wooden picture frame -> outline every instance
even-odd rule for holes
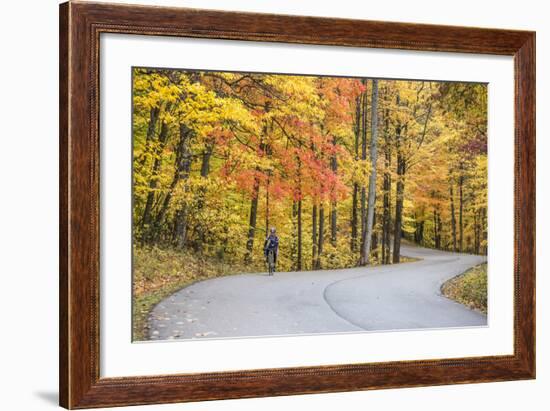
[[[84,408],[315,393],[528,379],[535,378],[535,32],[336,19],[198,10],[193,9],[69,2],[60,5],[60,333],[60,404],[67,408]],[[515,67],[515,132],[514,345],[514,355],[469,358],[308,367],[169,375],[149,377],[99,378],[99,298],[99,53],[101,33],[110,33],[259,41],[446,52],[478,53],[513,56]]]

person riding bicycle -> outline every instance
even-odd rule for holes
[[[264,243],[264,253],[267,261],[269,254],[270,251],[272,251],[274,260],[273,262],[275,267],[276,266],[277,256],[278,252],[279,240],[276,234],[276,230],[273,226],[270,230],[270,234],[269,235],[266,239]]]

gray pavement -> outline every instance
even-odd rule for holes
[[[182,289],[163,300],[153,309],[149,318],[149,336],[151,340],[241,337],[394,330],[429,328],[482,326],[487,324],[487,317],[440,295],[440,286],[449,279],[486,260],[485,257],[426,249],[405,244],[400,254],[423,259],[415,262],[392,265],[334,270],[278,273],[270,277],[264,273],[235,275],[202,281]]]

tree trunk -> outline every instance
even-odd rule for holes
[[[457,251],[456,218],[455,214],[454,197],[452,182],[449,187],[450,200],[451,216],[452,241],[453,243],[453,251],[455,252]]]
[[[402,218],[404,195],[404,177],[406,170],[405,158],[403,156],[400,145],[401,145],[401,126],[399,125],[396,129],[397,164],[396,200],[395,215],[394,232],[393,263],[400,263],[400,249],[402,233]]]
[[[391,240],[391,175],[390,171],[391,165],[391,149],[389,133],[389,109],[386,109],[385,114],[385,132],[384,130],[385,148],[384,152],[385,158],[385,168],[383,184],[383,223],[382,256],[383,264],[390,264],[391,248],[390,244]]]
[[[159,135],[159,143],[158,147],[155,151],[155,158],[151,174],[151,178],[148,185],[148,191],[145,208],[143,214],[141,223],[142,231],[142,236],[143,236],[151,223],[152,214],[152,210],[155,198],[155,194],[158,184],[158,175],[162,161],[161,158],[162,151],[164,150],[168,136],[168,125],[163,121]]]
[[[416,224],[415,238],[415,242],[421,245],[423,244],[424,240],[424,222],[423,220],[421,221],[417,221]]]
[[[481,214],[481,209],[477,210],[474,209],[474,248],[475,254],[480,254],[481,232],[480,228]]]
[[[269,234],[270,230],[269,226],[270,206],[270,190],[269,192],[270,184],[270,176],[268,175],[266,186],[266,197],[265,218],[265,228],[266,236]]]
[[[377,222],[377,218],[376,207],[375,205],[375,209],[373,221],[373,225],[371,245],[371,251],[374,258],[378,261],[379,256],[378,254],[379,236],[379,232],[375,229]]]
[[[316,269],[317,255],[317,245],[318,247],[317,240],[317,205],[313,203],[312,214],[312,269]]]
[[[357,183],[353,184],[352,207],[351,232],[351,250],[354,254],[357,250],[357,226],[358,214],[357,210],[358,196],[359,187]]]
[[[377,166],[377,160],[378,122],[378,114],[377,110],[378,104],[378,80],[374,79],[372,83],[371,110],[371,134],[370,153],[371,171],[369,179],[369,186],[368,209],[366,224],[365,239],[364,237],[363,245],[361,265],[368,265],[370,261],[370,252],[371,248],[374,220],[374,213],[376,190]]]
[[[484,206],[481,210],[481,240],[483,241],[483,245],[481,249],[484,255],[487,255],[487,228],[485,227],[487,219],[487,210]]]
[[[365,249],[366,227],[367,223],[366,188],[363,184],[361,187],[361,232],[360,257],[359,264],[362,264],[364,258],[363,254]],[[367,134],[368,96],[366,90],[363,94],[362,115],[362,122],[361,145],[361,160],[367,160]],[[363,83],[367,89],[367,80],[363,80]]]
[[[419,215],[418,216],[416,210],[414,215],[415,221],[415,225],[414,242],[421,245],[423,244],[424,236],[424,224],[425,212],[424,208],[422,208]]]
[[[210,162],[214,147],[213,144],[207,144],[202,154],[202,158],[201,169],[200,174],[202,179],[207,179],[210,171]],[[207,227],[200,218],[195,229],[197,237],[196,246],[196,250],[201,254],[203,250],[203,246],[206,241],[207,235],[206,236]],[[206,188],[201,186],[197,191],[197,209],[199,212],[204,208],[206,193]]]
[[[321,203],[319,207],[319,222],[318,245],[318,253],[317,258],[316,269],[321,269],[321,257],[323,252],[324,238],[324,206],[322,202]]]
[[[255,176],[253,186],[253,191],[251,200],[250,204],[249,221],[249,229],[247,238],[245,258],[245,264],[251,263],[257,223],[257,215],[259,195],[260,185],[260,181],[258,176]],[[263,139],[259,146],[260,151],[263,155],[266,151],[266,145]],[[268,125],[264,124],[263,129],[263,136],[267,135],[267,126]],[[260,168],[256,168],[256,172],[260,172]],[[266,190],[266,194],[269,192]],[[269,234],[266,232],[266,236]]]
[[[151,173],[151,178],[149,182],[149,189],[147,197],[146,204],[142,218],[141,224],[142,228],[142,235],[146,234],[147,228],[151,223],[152,215],[151,215],[155,197],[155,192],[158,185],[158,174],[161,164],[161,155],[166,145],[169,130],[166,122],[162,122],[158,139],[159,143],[155,151],[155,156]],[[160,116],[160,104],[159,107],[152,108],[150,112],[150,119],[146,136],[146,142],[144,152],[141,161],[141,166],[144,167],[147,157],[147,152],[150,150],[151,142],[154,138],[156,124]],[[171,103],[166,104],[166,111],[169,111],[171,107]]]
[[[331,245],[336,248],[337,238],[337,201],[332,199],[331,204],[330,218],[331,224]],[[331,158],[331,169],[336,176],[338,167],[336,153]],[[333,137],[333,146],[336,146],[336,137]]]
[[[435,248],[439,248],[439,245],[437,239],[437,212],[435,208],[434,209],[434,246]]]
[[[301,271],[302,269],[302,200],[301,197],[298,201],[298,207],[297,211],[298,215],[297,214],[298,222],[298,238],[297,267],[297,271]]]
[[[462,174],[461,174],[459,178],[459,252],[463,252],[464,227],[463,224],[463,208],[464,204],[463,197],[463,186],[464,178]]]
[[[357,235],[358,213],[357,207],[358,201],[359,186],[356,181],[353,184],[352,211],[351,226],[351,242],[350,246],[353,254],[357,251]],[[359,143],[361,131],[361,100],[362,102],[361,96],[357,96],[356,99],[355,127],[355,136],[354,145],[355,161],[359,160]]]
[[[297,238],[297,262],[296,266],[298,272],[302,270],[302,176],[301,171],[302,167],[301,164],[301,160],[299,156],[297,156],[298,173],[296,187],[297,185],[297,231],[298,229]]]
[[[334,201],[331,204],[331,245],[336,248],[337,240],[337,203],[338,202]]]
[[[156,126],[160,113],[160,103],[159,105],[150,109],[150,117],[147,131],[146,136],[146,142],[150,142],[153,138]]]
[[[141,157],[139,161],[140,166],[143,167],[147,161],[148,153],[150,149],[151,145],[151,141],[153,140],[155,132],[157,122],[159,118],[160,114],[160,103],[159,106],[150,108],[150,113],[148,126],[146,134],[146,138],[143,152]]]
[[[297,266],[298,268],[298,208],[298,202],[295,200],[293,200],[292,209],[292,238],[291,257],[293,264],[292,266],[294,271],[298,271]]]
[[[438,247],[439,249],[443,249],[442,232],[443,232],[442,227],[442,221],[440,213],[438,209],[437,216],[437,228],[438,236],[437,234],[438,240]]]
[[[434,208],[433,213],[434,236],[434,245],[436,249],[440,249],[441,247],[441,240],[440,219],[439,214],[436,208]]]
[[[360,250],[360,255],[359,264],[361,265],[363,261],[363,255],[365,248],[366,229],[367,213],[367,205],[366,207],[367,196],[366,187],[362,186],[361,189],[361,227]]]
[[[180,208],[176,211],[174,223],[174,229],[173,240],[178,248],[182,249],[185,247],[185,243],[187,238],[187,226],[186,222],[187,218],[187,207],[185,206]]]
[[[213,151],[214,145],[212,144],[207,144],[204,151],[203,152],[202,156],[201,173],[201,177],[205,178],[208,177],[210,170],[210,162]]]
[[[179,139],[176,151],[176,156],[175,171],[170,188],[165,198],[160,211],[155,220],[153,231],[153,237],[157,239],[172,197],[174,189],[181,180],[187,180],[190,172],[192,157],[190,150],[190,140],[193,132],[184,123],[180,123],[179,128]],[[187,233],[186,220],[186,205],[177,210],[174,223],[175,229],[174,237],[177,247],[184,248]]]
[[[254,178],[253,192],[250,204],[249,221],[249,229],[247,238],[245,259],[245,263],[250,263],[251,261],[257,222],[257,216],[258,202],[260,182],[257,176]]]

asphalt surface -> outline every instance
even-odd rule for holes
[[[485,257],[440,251],[404,245],[400,254],[422,259],[414,262],[372,267],[361,267],[348,269],[277,273],[273,276],[268,276],[264,273],[236,275],[202,281],[182,289],[162,301],[153,309],[149,318],[149,336],[150,340],[241,337],[394,330],[430,328],[486,326],[487,317],[441,295],[440,288],[445,281],[486,260]]]

